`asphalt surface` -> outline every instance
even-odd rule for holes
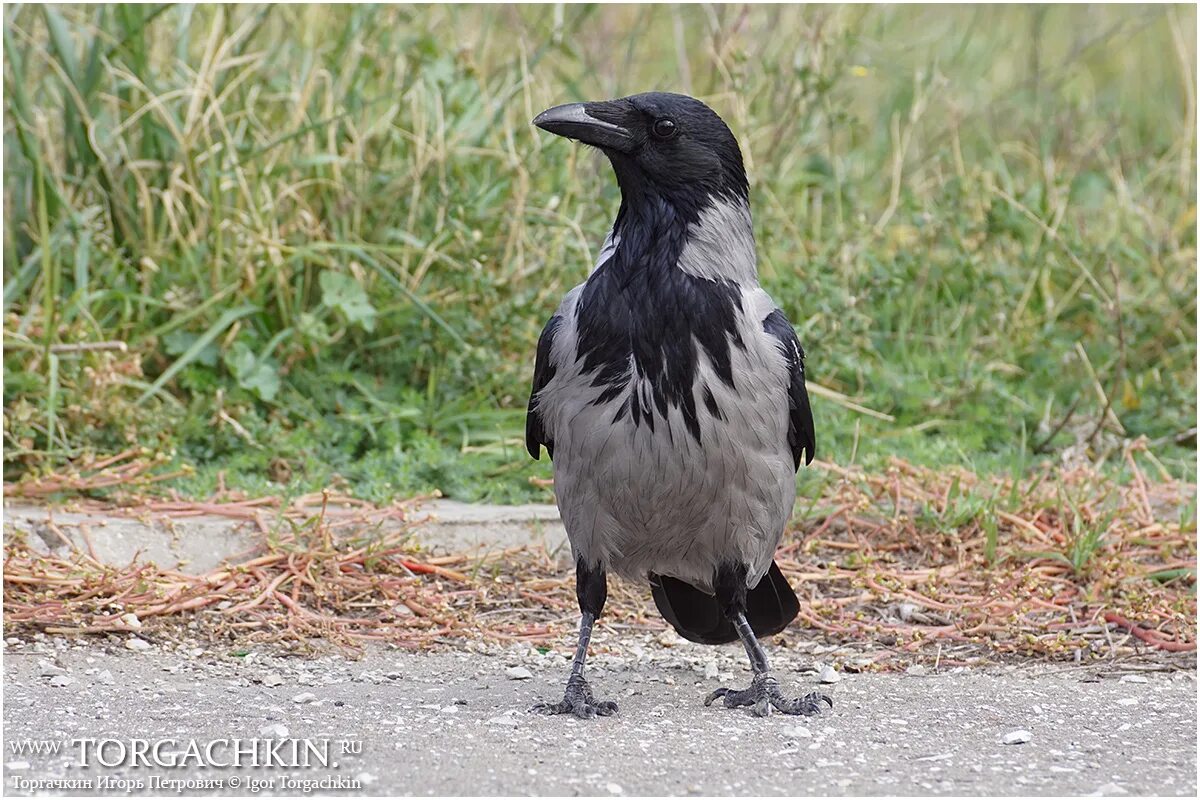
[[[257,783],[260,794],[303,794],[305,780],[322,793],[480,795],[683,795],[1142,794],[1196,796],[1196,675],[1182,672],[1098,678],[1096,670],[1057,667],[954,670],[933,674],[841,674],[838,683],[818,685],[811,654],[775,653],[776,672],[785,690],[828,692],[836,706],[818,718],[768,717],[702,704],[703,695],[725,681],[741,687],[750,678],[737,647],[713,648],[645,638],[615,654],[598,653],[588,672],[596,697],[619,702],[619,715],[587,721],[529,714],[533,702],[560,698],[570,647],[543,654],[528,647],[416,654],[378,647],[362,657],[276,658],[263,653],[160,646],[133,653],[116,637],[106,644],[7,639],[4,662],[5,794],[245,794]],[[328,749],[307,768],[222,768],[230,756],[209,756],[215,767],[168,764],[194,740],[200,745],[231,739],[301,739]],[[133,764],[137,740],[167,741],[155,763]],[[61,743],[59,754],[15,752],[30,740]],[[617,634],[601,629],[596,640],[602,650]],[[211,783],[162,784],[163,780]]]

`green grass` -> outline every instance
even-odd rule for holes
[[[432,489],[468,499],[548,499],[529,479],[550,474],[522,451],[523,409],[536,337],[564,291],[584,278],[619,200],[609,169],[595,153],[533,130],[528,120],[549,104],[664,88],[702,96],[729,121],[747,154],[763,283],[795,322],[808,354],[821,458],[880,466],[893,454],[925,464],[1016,471],[1070,449],[1101,459],[1123,438],[1148,437],[1157,459],[1176,475],[1193,478],[1196,422],[1195,9],[1183,7],[577,7],[61,6],[5,9],[4,443],[6,480],[140,443],[198,469],[175,488],[203,495],[219,480],[255,491],[301,491],[342,478],[352,492],[374,499]],[[79,342],[121,342],[127,350],[77,351]],[[972,497],[954,501],[961,514],[987,513]],[[1080,530],[1080,559],[1092,544]]]

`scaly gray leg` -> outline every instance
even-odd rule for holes
[[[618,710],[617,703],[610,701],[596,701],[583,674],[589,644],[594,623],[602,611],[607,595],[606,572],[600,567],[591,568],[579,561],[576,568],[577,596],[581,611],[581,620],[577,647],[565,691],[563,700],[557,703],[538,703],[532,710],[538,713],[550,715],[570,714],[583,719],[614,715]]]
[[[755,715],[765,718],[773,708],[785,714],[811,716],[820,713],[822,701],[832,708],[832,700],[826,695],[814,692],[798,698],[784,698],[777,681],[770,673],[767,657],[745,616],[746,601],[745,566],[721,565],[715,577],[715,590],[727,619],[732,623],[744,646],[754,674],[751,685],[741,691],[722,686],[706,696],[705,705],[710,706],[717,698],[724,698],[724,705],[729,708],[749,706]]]
[[[761,717],[768,716],[772,707],[785,714],[811,716],[820,714],[822,701],[833,707],[832,700],[826,695],[814,692],[798,698],[784,698],[776,679],[770,673],[766,655],[745,618],[744,614],[738,611],[733,618],[733,623],[746,649],[754,674],[751,684],[747,689],[737,690],[725,687],[718,688],[707,696],[704,705],[709,706],[717,699],[723,697],[725,706],[731,708],[750,706],[754,714]]]

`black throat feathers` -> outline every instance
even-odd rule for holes
[[[582,361],[584,373],[592,376],[592,386],[604,388],[593,404],[611,403],[633,383],[634,389],[615,411],[614,422],[629,414],[635,424],[654,429],[656,416],[665,421],[670,407],[678,408],[691,436],[701,439],[695,389],[702,351],[716,376],[730,387],[735,386],[731,365],[732,347],[745,348],[736,324],[742,307],[742,289],[734,282],[693,276],[677,267],[686,242],[689,226],[698,222],[699,208],[680,209],[660,198],[641,196],[636,204],[623,203],[614,226],[614,236],[620,239],[612,255],[594,271],[585,284],[577,308],[577,359]],[[700,394],[709,414],[723,416],[707,385]]]

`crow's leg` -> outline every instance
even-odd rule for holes
[[[596,701],[583,674],[587,651],[594,623],[601,613],[606,600],[607,592],[606,572],[600,567],[588,567],[583,560],[578,560],[576,568],[577,596],[581,612],[581,621],[576,652],[574,657],[563,700],[555,704],[539,703],[532,709],[536,712],[550,715],[571,714],[584,719],[612,715],[618,711],[617,703],[609,701]]]
[[[721,686],[705,698],[705,705],[709,706],[717,699],[723,697],[725,706],[731,708],[749,705],[756,716],[767,716],[773,708],[785,714],[811,716],[820,713],[822,701],[832,707],[832,700],[824,694],[813,693],[797,698],[784,698],[777,681],[770,673],[766,655],[741,611],[737,611],[732,617],[732,621],[746,649],[754,675],[749,687],[740,691]]]
[[[832,700],[824,694],[813,693],[797,698],[784,698],[777,681],[770,673],[767,657],[745,616],[745,567],[738,570],[723,568],[717,572],[716,591],[727,617],[731,621],[743,644],[749,659],[754,676],[749,687],[741,691],[721,686],[705,698],[705,705],[709,707],[717,698],[724,698],[724,705],[729,708],[749,706],[755,715],[765,718],[773,708],[785,714],[811,716],[820,713],[822,701],[832,707]]]

